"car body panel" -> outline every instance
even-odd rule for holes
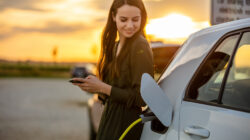
[[[193,140],[195,136],[196,135],[189,135],[184,132],[185,128],[192,126],[196,126],[201,127],[209,131],[211,135],[206,139],[209,140],[246,140],[250,138],[249,129],[250,131],[250,117],[249,113],[223,108],[215,106],[200,104],[191,102],[183,101],[182,106],[181,104],[180,123],[180,140]],[[197,137],[200,138],[202,137]]]
[[[223,121],[223,124],[229,122],[229,120],[233,120],[242,119],[233,123],[233,122],[226,125],[227,127],[234,126],[236,130],[238,128],[234,125],[240,125],[237,123],[241,123],[248,122],[241,128],[243,128],[242,132],[237,131],[234,133],[239,132],[236,136],[242,135],[247,136],[245,131],[250,131],[249,118],[250,114],[248,113],[211,106],[206,108],[207,105],[198,104],[190,102],[183,101],[184,96],[186,92],[187,87],[190,81],[194,74],[205,58],[215,45],[224,35],[233,31],[242,29],[250,27],[250,18],[246,18],[248,19],[239,20],[213,26],[195,33],[191,35],[181,48],[179,49],[177,54],[166,70],[163,73],[158,81],[158,83],[161,88],[169,98],[171,103],[173,107],[173,120],[171,125],[168,130],[165,134],[154,134],[150,127],[150,123],[146,123],[144,127],[141,139],[144,140],[147,140],[149,136],[151,139],[162,140],[176,140],[187,139],[191,137],[183,133],[184,126],[188,125],[192,125],[188,123],[190,122],[185,122],[185,120],[191,120],[196,118],[191,112],[186,119],[184,113],[187,111],[197,111],[193,114],[199,115],[203,113],[208,114],[208,118],[200,121],[199,123],[204,124],[204,126],[208,126],[217,131],[222,131],[217,129],[216,130],[216,125],[212,127],[211,125],[216,124],[212,122],[206,125],[204,121],[211,121],[216,119],[216,116],[219,117],[217,121],[223,120],[223,117],[231,117],[231,119]],[[214,134],[210,133],[212,139],[226,139],[226,136],[221,135],[217,137],[213,136]],[[205,107],[206,111],[202,110],[204,108],[196,108],[192,107],[193,104],[199,106]],[[225,132],[230,133],[232,129],[225,129]],[[180,120],[181,118],[184,124],[180,124]],[[192,139],[200,139],[198,137]],[[224,128],[223,126],[218,128]],[[151,106],[148,104],[149,108]],[[207,111],[210,109],[212,111]]]

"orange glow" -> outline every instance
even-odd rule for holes
[[[250,67],[249,61],[250,57],[249,55],[250,49],[250,45],[244,45],[240,47],[239,48],[237,51],[237,53],[235,57],[235,63],[236,67],[240,68],[243,67]]]
[[[59,0],[54,1],[44,0],[40,0],[36,1],[26,1],[10,4],[7,2],[0,3],[3,5],[0,14],[0,59],[5,59],[17,61],[24,61],[28,60],[35,61],[54,61],[55,58],[57,62],[68,62],[72,61],[81,62],[96,62],[98,59],[100,51],[101,37],[101,33],[106,23],[108,13],[112,0],[99,1],[87,0]],[[206,23],[204,21],[204,25],[200,22],[194,22],[191,18],[178,14],[167,15],[167,16],[156,19],[150,19],[150,17],[159,17],[161,13],[155,11],[149,13],[149,22],[146,27],[147,32],[151,41],[158,40],[162,40],[173,43],[182,43],[190,33],[199,29],[204,28]],[[156,6],[148,5],[153,1],[159,3],[164,2],[161,0],[144,0],[145,4],[149,9],[159,8]],[[55,46],[58,46],[58,51],[57,56],[53,58],[52,51]],[[197,19],[197,15],[188,13]],[[169,13],[172,9],[163,12]],[[183,9],[183,5],[177,9]],[[192,5],[196,5],[194,1]]]
[[[1,41],[0,54],[1,58],[11,60],[15,60],[24,61],[28,60],[41,61],[53,61],[52,52],[54,46],[58,46],[58,54],[56,58],[56,62],[85,62],[83,61],[92,62],[96,62],[98,59],[100,47],[99,49],[99,44],[100,31],[98,30],[93,33],[89,33],[89,37],[90,39],[86,38],[81,38],[81,36],[85,36],[80,32],[69,35],[55,35],[35,33],[23,34],[21,33],[12,38]],[[97,53],[93,54],[92,49],[93,46],[96,47]]]
[[[203,28],[208,27],[210,26],[208,22],[207,21],[203,22],[193,22],[191,18],[180,14],[177,14],[173,13],[175,14],[170,14],[166,16],[161,18],[155,19],[150,20],[146,27],[146,31],[148,35],[152,35],[157,38],[160,38],[166,40],[170,40],[174,41],[174,40],[178,41],[180,39],[186,38],[191,34]]]

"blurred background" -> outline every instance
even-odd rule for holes
[[[4,0],[0,0],[0,125],[0,139],[16,140],[43,139],[51,140],[58,139],[64,140],[65,139],[78,140],[89,139],[90,125],[88,110],[88,100],[93,97],[90,93],[85,93],[68,82],[69,78],[83,75],[89,73],[95,74],[96,66],[100,50],[101,36],[102,30],[105,25],[108,13],[112,0]],[[164,68],[170,61],[174,54],[189,35],[197,31],[215,24],[235,20],[240,18],[249,17],[250,11],[246,10],[241,16],[239,9],[249,9],[250,2],[246,0],[235,1],[223,0],[143,0],[147,9],[148,17],[148,22],[146,26],[147,37],[151,44],[154,53],[156,73],[158,78]],[[159,48],[168,48],[164,51],[159,51]],[[230,12],[233,8],[235,12]]]
[[[113,0],[21,0],[1,0],[0,5],[0,58],[3,60],[22,61],[51,62],[96,62],[98,58],[100,50],[100,41],[102,29],[105,25],[109,8]],[[191,0],[187,2],[184,0],[177,0],[173,1],[169,0],[144,0],[148,15],[148,23],[146,29],[149,39],[153,41],[160,40],[166,43],[175,43],[180,44],[192,33],[206,27],[210,26],[210,0]]]

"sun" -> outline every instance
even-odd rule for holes
[[[146,26],[146,31],[148,35],[152,35],[157,38],[168,39],[186,38],[191,34],[203,28],[210,26],[208,22],[194,22],[190,17],[180,14],[173,13],[165,16],[164,17],[150,20],[148,24]]]

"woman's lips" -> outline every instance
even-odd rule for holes
[[[132,31],[126,31],[127,34],[132,34],[134,32]]]

